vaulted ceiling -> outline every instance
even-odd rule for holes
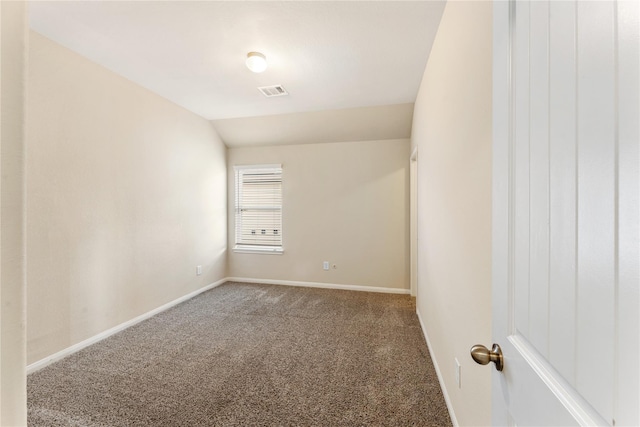
[[[228,146],[344,141],[348,140],[406,138],[410,136],[412,108],[444,6],[442,1],[65,1],[30,2],[30,25],[32,29],[107,68],[211,121]],[[267,57],[268,69],[258,75],[245,67],[246,53],[259,50]],[[283,84],[289,96],[266,98],[256,87]]]

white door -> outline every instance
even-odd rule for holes
[[[502,347],[505,368],[500,372],[493,368],[493,422],[498,425],[640,425],[639,364],[639,243],[639,71],[639,4],[635,1],[497,1],[494,7],[494,83],[493,340]]]

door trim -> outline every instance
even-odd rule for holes
[[[410,245],[410,295],[417,298],[418,285],[417,287],[418,277],[418,224],[417,220],[418,216],[418,157],[418,147],[416,146],[413,150],[410,159]]]

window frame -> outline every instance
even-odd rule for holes
[[[283,169],[281,164],[252,164],[250,165],[234,165],[234,243],[233,252],[238,253],[269,254],[280,255],[284,253],[284,237],[282,232],[283,210],[282,194],[283,176]],[[240,188],[244,182],[238,182],[241,178],[240,171],[261,170],[268,170],[273,168],[274,172],[278,171],[280,176],[280,203],[279,207],[280,217],[280,230],[279,228],[280,245],[267,245],[244,243],[238,243],[240,232],[239,226],[240,211],[242,208],[240,199]]]

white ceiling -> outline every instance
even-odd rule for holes
[[[229,146],[262,144],[275,138],[257,138],[243,128],[252,123],[263,123],[263,129],[274,129],[278,123],[300,119],[299,113],[322,112],[327,130],[316,138],[305,138],[305,142],[335,141],[353,133],[355,124],[331,111],[359,109],[357,125],[371,139],[405,138],[407,118],[413,111],[404,107],[391,108],[399,122],[388,118],[389,128],[376,124],[382,110],[367,107],[389,106],[414,102],[445,1],[149,1],[44,1],[30,3],[30,23],[32,29],[156,93],[213,122]],[[244,60],[248,51],[260,51],[266,55],[270,67],[263,73],[255,75],[245,67]],[[291,95],[267,99],[255,88],[281,83]],[[313,124],[305,132],[304,123],[313,123],[315,118],[290,128],[299,134],[313,131]],[[269,116],[260,120],[223,120]],[[292,134],[280,137],[289,140],[300,140]]]
[[[231,147],[303,144],[312,143],[396,139],[410,138],[414,103],[389,105],[285,114],[280,115],[216,120],[212,121],[221,138]]]

